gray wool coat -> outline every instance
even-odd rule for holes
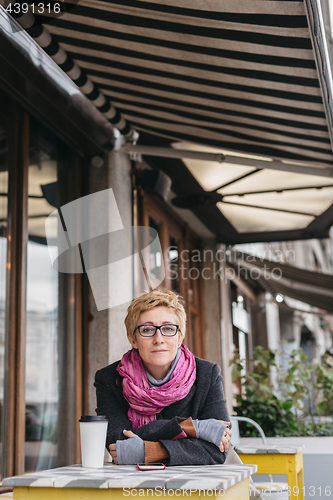
[[[116,369],[118,361],[98,371],[95,376],[95,383],[97,398],[97,406],[96,411],[98,415],[105,415],[109,421],[107,435],[107,450],[110,444],[122,439],[126,439],[122,430],[130,430],[146,441],[158,441],[164,445],[168,452],[170,458],[165,462],[169,465],[187,465],[192,464],[199,465],[222,464],[226,458],[226,453],[220,452],[216,445],[203,440],[189,437],[182,439],[171,440],[182,432],[179,422],[188,418],[203,420],[211,418],[229,421],[229,417],[222,385],[222,378],[219,365],[196,357],[196,379],[188,395],[183,399],[168,406],[156,415],[156,420],[136,429],[132,428],[127,415],[130,406],[123,396],[122,387],[122,378]]]

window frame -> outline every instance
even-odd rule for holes
[[[29,113],[13,99],[5,94],[1,94],[0,102],[6,98],[5,112],[1,113],[7,122],[8,142],[8,210],[7,215],[8,225],[6,272],[5,337],[5,358],[4,403],[2,433],[3,460],[1,466],[0,477],[5,477],[23,474],[25,465],[25,445],[26,337],[26,313],[28,222],[28,182],[29,160]],[[84,276],[75,273],[72,277],[71,291],[68,295],[66,309],[74,299],[75,305],[70,312],[73,329],[74,363],[74,400],[70,415],[70,427],[74,432],[70,461],[80,462],[80,442],[78,421],[83,412],[84,400],[84,388],[83,369],[85,356],[83,304],[84,293],[83,286]],[[71,162],[75,179],[75,198],[82,196],[83,160],[73,148],[71,148]],[[57,133],[51,128],[52,134]]]

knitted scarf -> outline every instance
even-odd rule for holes
[[[159,387],[150,387],[145,371],[141,357],[136,349],[132,349],[124,354],[116,369],[123,378],[123,394],[130,406],[128,416],[133,428],[138,428],[145,424],[156,419],[156,414],[161,412],[167,406],[186,397],[190,390],[196,378],[196,366],[194,356],[183,343],[180,348],[181,354],[169,381]]]

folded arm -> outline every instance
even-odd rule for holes
[[[104,415],[108,418],[109,422],[107,434],[107,447],[118,440],[127,439],[123,434],[123,430],[131,431],[144,440],[153,441],[157,441],[162,438],[166,439],[175,437],[181,433],[182,429],[179,424],[184,418],[173,417],[172,419],[161,419],[152,421],[138,428],[132,428],[131,424],[127,416],[127,409],[122,407],[113,390],[100,372],[96,372],[95,383],[97,399],[97,406],[96,411],[98,415]]]
[[[224,463],[227,450],[226,441],[229,445],[229,440],[222,441],[220,424],[224,430],[226,428],[225,424],[213,419],[201,421],[196,421],[194,426],[192,419],[190,418],[180,423],[183,431],[180,435],[173,439],[161,440],[157,442],[153,441],[144,441],[140,438],[130,431],[124,431],[125,438],[131,438],[125,441],[119,441],[115,444],[110,444],[110,452],[115,463],[126,464],[133,464],[143,462],[147,463],[163,461],[167,460],[169,465],[204,464]],[[214,430],[217,435],[214,443]],[[200,432],[204,435],[205,439],[200,437]],[[199,430],[199,437],[196,431],[197,427]]]
[[[97,397],[97,414],[106,415],[109,419],[107,438],[107,448],[114,447],[110,454],[117,452],[116,442],[130,438],[131,435],[124,435],[123,431],[126,430],[141,438],[143,442],[137,442],[136,447],[142,451],[144,446],[145,462],[166,461],[169,465],[204,464],[224,463],[229,440],[222,437],[219,447],[217,441],[222,431],[222,426],[217,431],[218,436],[213,436],[210,443],[207,439],[201,439],[199,429],[199,437],[192,422],[188,417],[190,412],[197,421],[212,419],[218,421],[229,421],[229,418],[223,392],[219,367],[215,364],[208,379],[197,381],[197,391],[201,391],[206,397],[200,399],[197,406],[191,403],[191,411],[184,411],[184,416],[172,416],[172,404],[164,413],[172,418],[162,418],[152,421],[138,429],[133,429],[127,416],[126,403],[121,404],[107,378],[104,374],[97,372],[95,382]],[[132,441],[131,445],[124,444],[128,449],[134,445]]]

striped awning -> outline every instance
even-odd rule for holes
[[[330,136],[331,113],[328,105],[330,94],[330,75],[325,74],[325,63],[316,1],[224,0],[169,0],[151,1],[129,0],[81,0],[73,9],[46,24],[47,28],[76,62],[98,86],[124,117],[137,129],[179,140],[185,140],[226,149],[290,160],[315,162],[319,165],[333,163]]]
[[[60,4],[67,9],[54,19],[36,17],[37,21],[13,15],[27,31],[73,80],[102,113],[129,139],[133,139],[135,130],[141,131],[139,143],[160,143],[175,147],[184,144],[256,158],[304,165],[331,172],[333,164],[332,142],[332,79],[319,0],[88,0],[72,1]],[[318,180],[274,175],[261,166],[245,170],[242,162],[220,171],[213,181],[214,188],[205,186],[207,175],[200,177],[198,170],[205,171],[207,167],[183,162],[182,175],[175,171],[177,162],[159,162],[158,167],[163,169],[173,178],[175,194],[186,196],[213,189],[221,196],[213,208],[191,207],[198,217],[224,241],[230,243],[296,238],[325,237],[333,221],[332,182],[321,177],[327,174],[322,170]],[[244,182],[246,177],[252,182],[248,187]]]

